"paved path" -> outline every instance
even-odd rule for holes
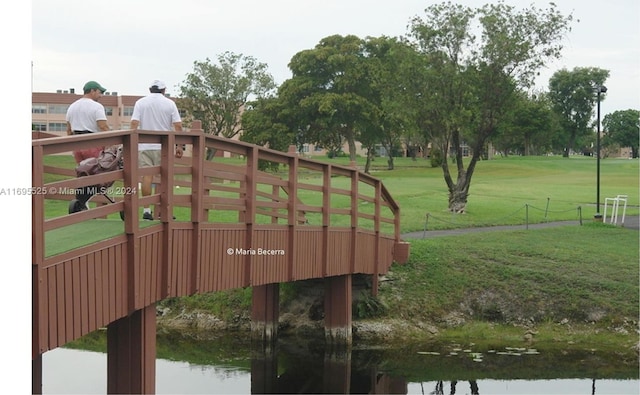
[[[420,239],[455,235],[478,232],[513,230],[535,229],[559,226],[575,225],[579,225],[580,221],[577,220],[573,221],[562,221],[541,223],[537,224],[521,225],[494,226],[488,227],[478,227],[443,230],[432,230],[413,232],[401,235],[403,239]],[[627,229],[639,231],[640,229],[640,216],[626,216],[624,222],[623,226],[620,222],[621,218],[619,218],[617,226],[621,226]],[[583,223],[591,220],[583,220]]]

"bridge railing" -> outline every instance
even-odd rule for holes
[[[41,262],[47,257],[81,244],[82,240],[71,240],[66,247],[46,245],[47,236],[77,224],[98,218],[117,218],[122,213],[124,221],[104,234],[127,233],[149,224],[141,220],[140,207],[151,205],[163,221],[182,221],[218,224],[252,224],[256,226],[318,226],[351,228],[389,236],[399,241],[399,207],[381,181],[354,168],[330,164],[242,142],[204,134],[201,130],[193,128],[190,132],[180,133],[124,130],[88,135],[49,137],[40,133],[34,134],[32,158],[33,252],[34,262]],[[121,144],[124,151],[124,169],[77,178],[67,159],[65,165],[56,165],[65,154],[75,150]],[[93,208],[69,215],[65,210],[78,188],[113,182],[106,192],[116,203],[111,203],[99,193],[91,199]],[[137,144],[142,142],[163,144],[163,166],[137,168]],[[150,196],[140,196],[139,179],[145,175],[153,175],[156,187]],[[170,154],[176,144],[185,146],[188,154],[179,159]],[[279,164],[277,172],[259,169],[274,169],[273,164]],[[212,160],[204,159],[214,152]],[[99,235],[86,239],[94,241]]]

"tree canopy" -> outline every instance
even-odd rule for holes
[[[603,122],[603,128],[605,135],[605,143],[615,143],[622,147],[631,147],[633,158],[638,158],[639,139],[640,133],[640,111],[631,109],[621,111],[616,111],[610,114],[605,115]]]
[[[549,82],[549,96],[554,110],[559,116],[562,128],[562,133],[557,140],[563,147],[563,156],[568,157],[571,151],[576,149],[581,139],[593,133],[592,123],[595,105],[598,97],[598,90],[606,81],[609,75],[609,71],[593,67],[577,67],[570,71],[566,69],[559,70],[553,74]],[[600,94],[600,100],[605,100],[605,96]]]
[[[195,61],[193,72],[187,74],[185,79],[179,87],[180,97],[178,102],[181,109],[185,111],[187,121],[195,119],[201,120],[205,133],[231,138],[243,132],[241,114],[245,105],[250,99],[265,98],[274,93],[276,86],[273,78],[267,71],[267,65],[259,62],[253,57],[229,52],[225,52],[217,56],[217,64],[212,63],[208,57],[205,61]],[[207,158],[211,159],[213,152],[207,151]]]
[[[471,179],[477,163],[486,152],[486,145],[496,133],[499,121],[509,112],[519,89],[530,88],[538,71],[549,59],[559,57],[562,49],[560,42],[569,27],[572,16],[563,16],[551,2],[548,9],[538,9],[533,6],[519,10],[502,2],[487,5],[476,9],[448,2],[429,6],[425,11],[426,17],[413,17],[410,26],[410,35],[419,51],[429,60],[426,75],[425,91],[417,93],[425,99],[423,103],[430,117],[426,125],[431,142],[443,155],[442,167],[449,194],[449,210],[461,213],[466,207]],[[456,179],[452,176],[447,158],[450,152],[454,157],[457,174]],[[466,166],[463,160],[463,142],[471,148],[471,157]]]

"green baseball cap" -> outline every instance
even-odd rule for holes
[[[87,92],[91,90],[96,89],[101,91],[101,93],[104,93],[106,90],[106,88],[102,87],[98,82],[94,81],[90,81],[86,83],[83,88],[84,92]]]

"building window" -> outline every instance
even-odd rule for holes
[[[48,110],[49,114],[66,114],[67,110],[69,106],[67,105],[49,105]]]
[[[56,132],[66,131],[67,129],[67,124],[65,123],[57,123],[53,122],[48,124],[49,131]]]
[[[35,114],[46,114],[47,110],[47,106],[42,104],[32,104],[32,113]]]
[[[124,122],[122,123],[121,124],[121,129],[119,130],[126,130],[130,129],[130,123]]]
[[[133,107],[131,106],[125,106],[123,110],[123,116],[128,116],[128,117],[132,116],[133,112]]]
[[[113,114],[113,108],[111,107],[105,107],[105,112],[106,116],[112,116]]]
[[[40,131],[44,132],[47,130],[47,126],[46,123],[40,122],[33,122],[32,125],[32,130],[35,131]],[[66,128],[65,129],[66,131]]]

